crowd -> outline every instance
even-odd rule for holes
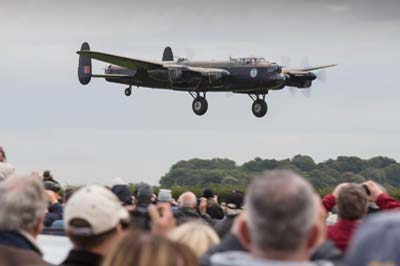
[[[29,265],[33,266],[50,265],[42,259],[42,253],[36,241],[38,235],[47,229],[57,229],[68,237],[73,246],[66,259],[61,265],[66,266],[126,266],[261,266],[338,265],[351,266],[391,266],[400,265],[400,211],[400,202],[393,198],[377,183],[368,181],[361,184],[341,183],[332,192],[321,199],[307,180],[298,174],[285,170],[268,171],[253,179],[246,192],[232,191],[221,204],[211,189],[205,189],[200,198],[190,191],[182,193],[176,201],[169,189],[160,189],[157,196],[149,184],[140,183],[133,194],[122,179],[115,178],[111,187],[92,185],[82,187],[76,190],[65,190],[61,198],[61,186],[48,170],[41,175],[35,173],[24,176],[15,174],[15,169],[7,163],[6,153],[0,146],[0,265],[9,266]]]

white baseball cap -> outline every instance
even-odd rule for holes
[[[82,188],[73,194],[66,204],[64,212],[64,219],[67,232],[73,235],[87,236],[100,234],[109,231],[122,221],[129,219],[129,214],[125,208],[121,204],[117,197],[110,191],[104,187],[97,185],[90,185]],[[81,219],[87,222],[90,226],[90,228],[75,227],[69,223],[74,219]]]

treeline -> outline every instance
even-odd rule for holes
[[[245,190],[252,178],[267,170],[280,169],[289,169],[299,173],[309,180],[317,190],[324,194],[338,184],[344,182],[355,182],[359,183],[368,180],[373,180],[383,185],[390,191],[395,194],[400,196],[400,191],[396,188],[400,187],[400,164],[393,159],[387,157],[379,156],[368,159],[363,159],[353,156],[341,156],[335,159],[330,159],[324,162],[316,163],[310,156],[302,155],[297,155],[290,159],[285,159],[281,160],[256,158],[241,165],[237,165],[234,160],[217,158],[211,159],[193,159],[186,161],[180,161],[173,165],[167,174],[160,178],[160,183],[161,187],[170,188],[174,191],[180,191],[189,188],[193,190],[199,190],[199,194],[203,188],[209,187],[224,194],[225,191],[235,189]]]

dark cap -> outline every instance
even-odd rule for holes
[[[127,185],[114,185],[111,189],[111,190],[118,198],[123,205],[130,205],[133,203],[132,199],[132,195]]]
[[[214,194],[212,190],[210,189],[205,189],[203,192],[203,197],[207,199],[213,198],[214,196]]]
[[[145,183],[141,182],[143,183],[139,183],[137,189],[137,196],[152,196],[153,194],[153,189],[149,184]]]
[[[54,192],[56,193],[60,192],[61,188],[60,184],[58,182],[52,181],[51,181],[48,180],[43,182],[45,189],[45,190],[49,190]]]
[[[244,193],[239,191],[234,191],[232,192],[231,192],[226,195],[225,202],[228,208],[235,209],[241,209],[243,204],[244,198]]]

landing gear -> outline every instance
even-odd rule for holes
[[[131,86],[127,88],[126,88],[124,92],[125,94],[125,96],[130,96],[132,94],[132,90]]]
[[[200,116],[204,115],[207,112],[208,108],[208,103],[205,97],[206,95],[205,91],[203,94],[203,96],[198,92],[197,91],[195,95],[193,92],[189,92],[190,94],[194,99],[192,105],[193,112],[197,115]]]
[[[265,100],[265,94],[261,95],[259,95],[249,94],[250,98],[254,101],[252,105],[252,111],[253,113],[256,117],[260,118],[265,116],[268,110],[268,108],[267,104]]]

